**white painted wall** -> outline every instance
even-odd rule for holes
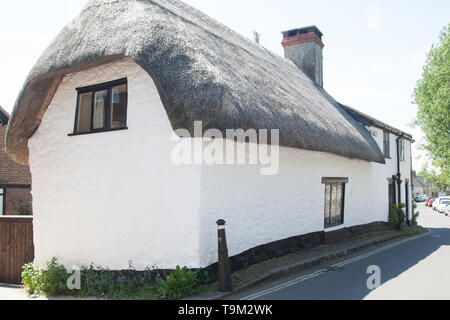
[[[345,223],[340,228],[380,221],[388,221],[388,179],[396,172],[394,161],[388,161],[387,166],[325,153],[280,147],[280,172],[275,176],[260,176],[260,166],[226,165],[173,165],[170,157],[175,142],[169,141],[173,131],[153,81],[146,72],[128,58],[102,66],[66,76],[57,91],[37,131],[29,141],[30,161],[33,183],[34,234],[36,263],[40,266],[55,256],[66,265],[88,265],[92,263],[113,269],[127,269],[131,259],[134,269],[141,270],[146,267],[173,268],[177,265],[192,267],[205,267],[217,260],[217,235],[216,220],[223,217],[227,222],[227,233],[230,256],[259,245],[293,236],[324,230],[324,186],[321,182],[322,177],[349,177],[345,198]],[[73,129],[77,94],[75,88],[114,80],[127,76],[129,85],[128,122],[129,130],[69,137]]]
[[[401,193],[401,200],[404,204],[406,201],[406,194],[405,183],[407,179],[409,182],[409,190],[411,193],[411,186],[412,182],[411,171],[411,143],[409,140],[405,140],[405,160],[400,161],[400,169],[402,182]],[[397,165],[397,144],[396,140],[398,136],[394,134],[390,134],[390,158],[386,159],[386,163],[384,171],[388,178],[392,177],[392,175],[396,175],[398,170]],[[372,132],[376,132],[374,138],[382,151],[383,149],[383,130],[375,127],[371,127],[370,129]],[[409,217],[411,217],[411,213],[412,203],[411,194],[410,192],[409,201]],[[396,191],[397,193],[397,186]]]
[[[154,83],[148,74],[130,59],[123,60],[66,76],[57,91],[42,120],[40,127],[29,141],[30,157],[33,184],[34,236],[36,263],[41,265],[55,256],[64,264],[88,265],[92,263],[113,269],[128,269],[130,259],[138,270],[154,264],[172,269],[177,264],[196,267],[199,260],[199,226],[198,211],[201,167],[172,166],[170,159],[172,129]],[[68,137],[73,131],[77,94],[75,88],[119,79],[128,77],[128,130]]]
[[[327,231],[378,221],[388,221],[388,181],[382,178],[385,166],[360,160],[351,160],[343,157],[325,153],[288,148],[280,148],[280,170],[277,176],[259,176],[259,168],[242,167],[204,166],[202,175],[201,214],[201,247],[202,265],[206,266],[215,261],[217,254],[215,241],[216,231],[212,226],[219,217],[228,221],[226,229],[230,255],[235,255],[259,245],[294,236],[324,230],[324,209],[325,187],[322,183],[322,177],[348,177],[350,182],[346,185],[344,225],[327,229]]]

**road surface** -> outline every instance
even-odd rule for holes
[[[419,203],[418,209],[420,212],[419,223],[432,232],[417,239],[408,239],[399,243],[382,247],[370,252],[346,259],[336,264],[325,267],[321,266],[245,292],[233,296],[228,299],[263,300],[327,300],[398,299],[402,300],[411,299],[450,299],[450,217],[440,214]]]

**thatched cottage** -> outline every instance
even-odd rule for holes
[[[130,265],[139,270],[153,266],[167,270],[181,264],[193,268],[209,266],[217,261],[216,219],[226,219],[230,256],[247,255],[251,261],[258,260],[254,247],[275,255],[319,243],[330,237],[365,230],[388,220],[389,202],[408,201],[410,172],[411,136],[335,101],[322,87],[322,34],[315,26],[283,32],[286,58],[274,54],[178,0],[91,0],[74,20],[64,28],[43,54],[30,73],[18,98],[8,128],[6,147],[11,157],[23,164],[30,163],[33,185],[35,259],[39,265],[55,256],[66,265],[95,263],[116,270],[126,269]],[[272,140],[243,141],[226,139],[225,132],[230,129],[257,130],[279,130],[278,169],[271,175],[260,174],[263,163],[230,164],[208,163],[180,164],[173,160],[173,151],[181,141],[199,143],[201,148],[208,148],[208,142],[200,136],[213,128],[216,140],[244,147],[248,157],[253,145],[278,145]],[[174,139],[174,132],[180,129],[192,136]],[[196,133],[195,122],[203,124],[200,134]]]

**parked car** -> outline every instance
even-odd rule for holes
[[[420,202],[424,202],[428,199],[427,198],[425,195],[420,195],[422,196],[417,196],[415,197],[415,201],[419,203]]]
[[[445,215],[448,216],[450,215],[450,205],[448,205],[445,210]]]
[[[427,203],[426,206],[431,207],[432,207],[433,203],[435,200],[435,198],[429,198]]]
[[[439,203],[439,198],[436,198],[434,202],[433,200],[432,207],[433,208],[431,209],[436,210],[436,207]]]
[[[432,205],[433,210],[438,210],[438,208],[442,201],[450,200],[450,197],[442,197],[438,198],[436,198],[436,199],[433,203],[433,207]]]
[[[450,199],[448,200],[444,200],[440,201],[440,203],[437,208],[437,211],[440,213],[445,213],[446,208],[449,204],[450,206]]]

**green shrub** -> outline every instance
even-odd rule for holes
[[[59,264],[54,257],[47,265],[45,269],[35,267],[32,263],[26,264],[23,268],[22,277],[22,281],[28,293],[32,295],[58,296],[62,295],[84,297],[96,297],[110,299],[180,299],[197,293],[201,283],[209,280],[206,272],[193,271],[183,268],[178,267],[163,280],[154,280],[162,277],[154,270],[148,270],[144,272],[114,272],[107,269],[97,268],[92,265],[80,269],[80,282],[81,288],[78,290],[69,290],[67,286],[67,280],[72,274],[68,273],[64,266]]]
[[[41,284],[43,283],[43,270],[37,269],[35,269],[33,263],[29,263],[24,265],[22,275],[22,283],[24,284],[28,294],[32,295],[37,294],[42,294]]]
[[[412,214],[411,226],[415,227],[419,225],[418,224],[417,220],[420,215],[419,212],[416,212]]]
[[[389,218],[389,222],[391,226],[397,230],[401,230],[403,224],[404,224],[406,216],[404,210],[403,210],[406,206],[406,204],[402,203],[398,204],[400,205],[393,204],[390,209]]]
[[[159,298],[166,299],[180,299],[189,296],[195,295],[199,291],[199,287],[201,283],[198,271],[194,271],[190,270],[185,267],[181,268],[177,266],[176,270],[169,274],[165,279],[158,282],[157,294]]]
[[[67,294],[68,289],[66,283],[69,275],[63,265],[58,265],[56,258],[53,258],[47,265],[46,270],[35,268],[32,263],[26,264],[23,269],[22,276],[22,281],[29,294],[40,294],[48,296],[53,296]]]

